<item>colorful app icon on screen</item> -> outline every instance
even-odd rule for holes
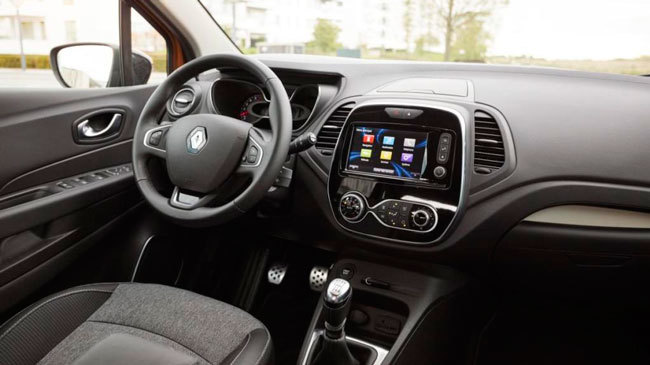
[[[394,145],[395,139],[395,137],[391,136],[385,136],[383,139],[383,143],[384,145],[388,145],[390,146]]]
[[[392,151],[381,151],[380,158],[380,159],[385,160],[391,160],[392,158]]]
[[[412,163],[413,161],[413,154],[411,153],[402,153],[401,156],[401,162],[406,163]]]
[[[412,148],[415,147],[416,141],[416,139],[412,138],[405,138],[404,141],[404,147],[408,147]]]
[[[364,158],[370,158],[372,154],[372,150],[370,149],[361,149],[360,154],[361,157]]]
[[[367,134],[363,135],[363,143],[366,144],[373,144],[374,142],[375,136],[370,134]]]

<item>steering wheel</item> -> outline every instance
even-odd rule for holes
[[[234,54],[215,54],[198,58],[183,65],[168,76],[155,90],[143,108],[135,129],[132,153],[133,166],[137,184],[145,199],[160,213],[185,225],[205,225],[223,223],[248,211],[258,203],[275,181],[287,156],[291,137],[292,121],[290,102],[283,85],[271,69],[256,59]],[[170,124],[159,124],[166,102],[191,78],[205,71],[223,67],[231,67],[241,69],[250,73],[267,88],[270,94],[269,117],[271,131],[257,128],[246,122],[226,116],[211,114],[194,114],[182,117]],[[151,157],[157,157],[165,160],[169,179],[175,187],[170,197],[163,196],[156,188],[155,174],[150,173],[147,165]]]

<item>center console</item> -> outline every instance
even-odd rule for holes
[[[472,315],[473,311],[468,304],[474,302],[469,294],[468,277],[454,270],[443,266],[431,265],[424,274],[375,263],[351,259],[345,259],[336,263],[330,271],[330,279],[315,310],[300,353],[298,364],[307,365],[338,364],[343,365],[417,364],[453,364],[462,363],[469,337],[469,324],[474,322]]]
[[[462,113],[452,107],[423,101],[389,100],[376,99],[359,104],[350,114],[342,130],[335,151],[328,184],[328,191],[331,208],[338,223],[348,231],[367,236],[401,242],[417,244],[433,243],[443,238],[460,212],[465,194],[464,166],[467,157],[465,151],[465,120]]]

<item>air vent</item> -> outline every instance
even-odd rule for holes
[[[505,156],[503,138],[496,120],[490,115],[482,111],[476,111],[474,116],[475,124],[474,171],[479,174],[489,174],[497,170],[503,166],[505,161]]]
[[[325,155],[332,155],[344,124],[346,120],[353,108],[355,103],[351,102],[340,106],[332,113],[327,121],[323,125],[317,137],[316,148],[318,150]]]
[[[168,106],[168,110],[170,114],[176,117],[182,116],[186,114],[191,110],[194,105],[195,100],[196,96],[192,88],[187,87],[178,91],[171,100]]]

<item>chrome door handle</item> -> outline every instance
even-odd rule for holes
[[[122,118],[122,114],[118,113],[115,113],[106,127],[100,130],[97,130],[90,126],[90,121],[91,120],[87,119],[81,122],[77,126],[77,128],[79,135],[85,138],[93,138],[102,137],[112,133],[116,126],[120,126]]]

